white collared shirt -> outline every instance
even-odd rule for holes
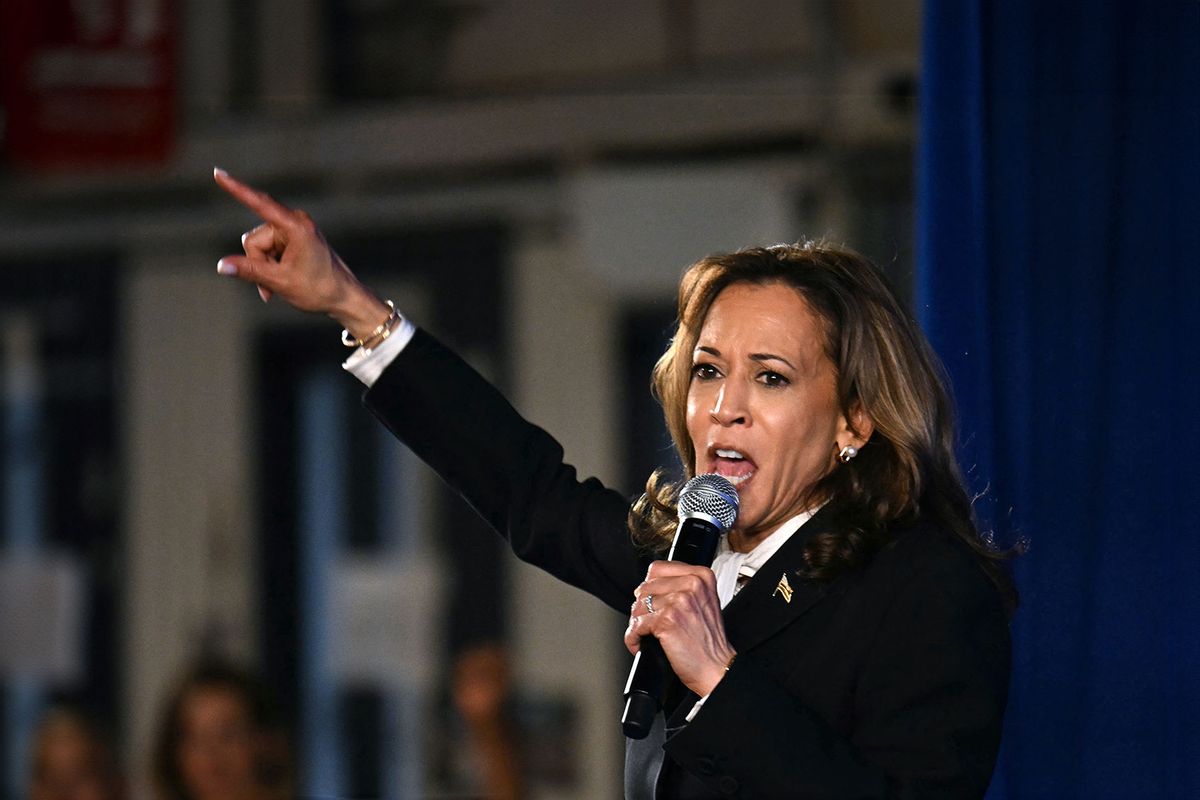
[[[805,511],[789,519],[746,554],[730,550],[726,536],[720,539],[712,567],[717,579],[717,591],[721,607],[726,607],[738,590],[738,577],[742,576],[748,579],[753,577],[757,572],[797,530],[813,516],[814,511]]]

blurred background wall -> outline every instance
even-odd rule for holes
[[[291,724],[301,790],[319,796],[467,796],[482,781],[452,699],[455,658],[477,646],[499,643],[512,662],[507,711],[520,731],[529,797],[616,797],[620,784],[619,688],[627,666],[619,616],[512,559],[483,526],[365,415],[332,323],[291,313],[213,275],[215,263],[255,221],[212,186],[215,164],[311,212],[350,265],[418,322],[450,341],[503,387],[521,411],[559,436],[571,462],[634,496],[652,467],[672,461],[648,391],[649,366],[666,341],[679,272],[696,257],[717,250],[825,234],[869,252],[905,289],[912,284],[912,166],[920,16],[918,2],[788,1],[315,0],[6,0],[3,13],[5,158],[0,180],[0,272],[3,276],[3,535],[7,622],[0,727],[0,788],[21,797],[33,726],[48,705],[65,697],[108,720],[139,797],[145,796],[149,753],[166,695],[190,663],[215,656],[247,665],[271,682]]]

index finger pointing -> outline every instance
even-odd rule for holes
[[[214,181],[239,202],[254,212],[266,222],[282,227],[292,227],[296,221],[293,211],[264,193],[236,179],[220,168],[214,168]]]

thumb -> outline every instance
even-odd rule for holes
[[[247,256],[228,255],[221,258],[217,263],[217,270],[218,274],[231,277],[236,277],[242,280],[262,285],[263,281],[268,277],[265,273],[263,259],[254,258]]]
[[[269,301],[274,292],[262,283],[263,275],[263,263],[268,260],[264,257],[238,256],[225,256],[217,262],[217,274],[240,278],[245,281],[255,283],[259,295],[264,303]]]

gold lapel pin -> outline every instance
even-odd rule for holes
[[[787,578],[786,572],[781,577],[772,595],[781,594],[786,603],[790,604],[793,594],[793,590]]]

